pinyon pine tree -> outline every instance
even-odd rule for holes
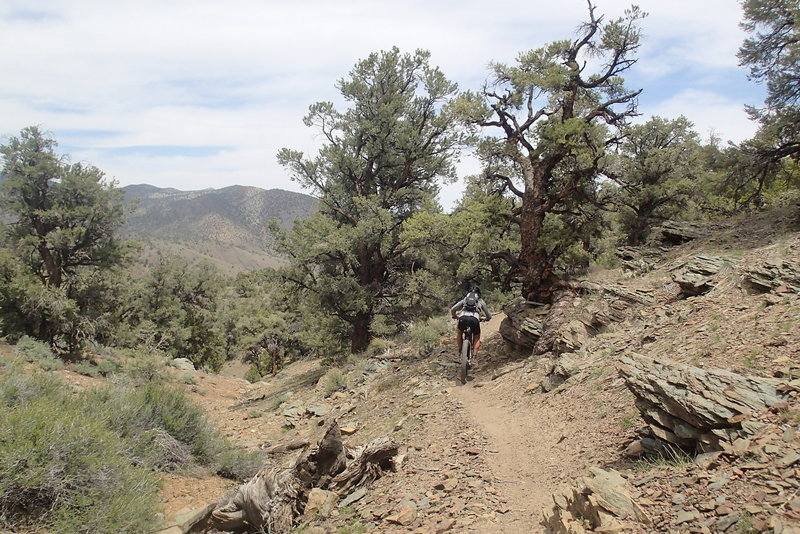
[[[369,56],[356,64],[348,79],[340,80],[337,86],[349,108],[339,112],[330,101],[313,104],[303,122],[322,133],[325,144],[315,157],[309,158],[296,150],[282,149],[278,158],[296,180],[311,190],[320,200],[319,215],[298,223],[283,244],[293,263],[283,274],[304,298],[312,300],[321,312],[320,327],[349,338],[352,352],[364,351],[371,339],[373,319],[381,314],[391,321],[399,321],[418,305],[423,292],[415,291],[414,264],[400,238],[403,222],[420,210],[437,210],[435,198],[440,180],[454,177],[453,156],[461,137],[448,109],[448,101],[456,93],[456,85],[446,79],[440,70],[429,65],[429,53],[424,51],[404,55],[395,48]]]

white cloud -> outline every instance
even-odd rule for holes
[[[703,140],[708,140],[711,133],[721,136],[723,141],[732,141],[737,143],[751,137],[757,129],[757,124],[749,120],[741,103],[717,93],[689,89],[680,92],[668,99],[661,102],[651,110],[651,114],[671,119],[683,115],[690,119],[694,125],[694,129]],[[641,120],[649,119],[645,117]]]
[[[32,9],[30,1],[8,0],[0,6],[0,72],[5,73],[0,88],[0,134],[13,135],[29,124],[39,124],[56,133],[69,132],[60,144],[69,145],[75,159],[90,161],[124,184],[146,181],[157,186],[187,188],[218,187],[235,184],[297,189],[274,160],[278,149],[285,146],[310,151],[316,146],[315,132],[304,127],[301,120],[311,102],[337,99],[335,80],[345,77],[356,61],[372,52],[398,45],[402,50],[429,49],[434,63],[465,89],[477,88],[486,75],[488,61],[513,62],[518,52],[571,36],[586,14],[586,0],[560,2],[500,1],[490,4],[473,0],[378,2],[366,0],[230,0],[140,0],[136,2],[102,2],[98,0],[63,0]],[[754,130],[741,111],[744,77],[739,70],[736,87],[726,87],[737,68],[735,55],[743,35],[738,25],[741,15],[738,3],[731,0],[674,0],[670,2],[642,1],[639,5],[651,14],[642,23],[644,38],[640,61],[629,75],[649,93],[641,110],[644,114],[687,115],[701,131],[712,127],[726,138],[740,140]],[[228,147],[204,156],[148,156],[129,152],[124,155],[103,149],[156,145]],[[617,18],[630,3],[626,0],[604,0],[596,11]],[[443,200],[454,197],[459,189],[447,186]]]

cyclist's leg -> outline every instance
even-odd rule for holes
[[[456,327],[456,338],[458,350],[458,352],[456,353],[460,354],[462,349],[463,341],[462,337],[462,333],[457,324]]]
[[[475,333],[474,335],[473,333],[473,338],[472,355],[475,356],[479,353],[478,352],[481,342],[481,334],[479,333]]]

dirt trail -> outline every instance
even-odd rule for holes
[[[484,343],[473,379],[465,385],[453,388],[452,393],[464,408],[466,418],[488,441],[486,460],[500,483],[499,487],[511,510],[496,523],[496,527],[509,534],[538,532],[539,517],[534,513],[552,504],[552,489],[542,482],[547,479],[545,471],[557,465],[552,446],[562,437],[560,431],[539,418],[540,414],[515,401],[519,399],[519,392],[516,388],[511,396],[506,381],[492,382],[490,378],[495,366],[487,361],[493,349],[500,343],[498,329],[502,317],[497,317],[482,327]]]

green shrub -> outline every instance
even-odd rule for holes
[[[182,374],[180,378],[181,382],[187,385],[192,385],[196,384],[196,379],[193,373],[187,371],[183,373]]]
[[[333,368],[325,376],[325,381],[323,386],[323,390],[326,397],[331,396],[334,392],[346,389],[347,385],[347,379],[345,374],[338,368]]]
[[[36,364],[43,369],[49,371],[64,369],[64,364],[53,352],[48,344],[24,335],[16,344],[15,351],[23,357],[28,362]]]
[[[251,451],[239,449],[229,449],[222,452],[218,457],[215,463],[215,472],[220,476],[237,481],[242,482],[250,479],[259,471],[264,464],[264,456],[258,451]]]
[[[440,343],[442,338],[450,329],[448,321],[440,317],[430,319],[424,323],[415,323],[408,329],[408,334],[413,344],[417,347],[418,351],[421,356],[429,356]]]
[[[95,396],[105,400],[107,408],[105,412],[108,425],[127,439],[134,440],[144,432],[161,429],[187,447],[196,461],[203,465],[210,465],[226,445],[213,426],[207,419],[201,407],[191,402],[183,389],[155,382],[151,382],[142,387],[135,389],[126,388],[96,392]],[[140,441],[137,449],[144,458],[153,457],[160,458],[160,451],[142,451]]]
[[[165,370],[165,360],[157,356],[139,356],[133,358],[128,361],[124,368],[125,375],[135,384],[145,384],[153,382],[162,382],[166,381],[167,377]]]
[[[49,397],[63,394],[66,386],[59,378],[53,375],[41,372],[30,374],[26,374],[19,371],[15,371],[3,376],[0,382],[0,402],[8,407],[26,403],[41,397]]]
[[[283,393],[272,399],[270,406],[271,410],[275,411],[276,410],[289,399],[289,395],[287,393]]]
[[[104,359],[99,361],[97,365],[98,372],[102,375],[106,376],[117,373],[119,372],[121,368],[120,364],[113,360]]]
[[[381,355],[391,350],[394,346],[393,342],[385,338],[379,337],[374,337],[370,342],[367,348],[366,352],[368,356],[376,356]]]
[[[152,519],[158,503],[158,483],[156,477],[147,471],[134,467],[126,456],[127,445],[98,419],[88,416],[84,407],[71,405],[61,393],[51,391],[46,395],[16,403],[13,407],[0,411],[0,525],[12,528],[18,525],[35,524],[54,534],[101,532],[128,533],[145,533],[154,530]]]
[[[54,371],[63,369],[64,365],[63,361],[57,358],[53,357],[54,358],[44,358],[35,362],[41,368],[46,371]]]
[[[98,376],[99,372],[98,368],[87,361],[82,361],[72,366],[71,370],[79,374],[87,376],[94,377]]]
[[[27,361],[33,363],[45,359],[55,359],[56,357],[48,344],[34,339],[28,336],[23,336],[17,343],[15,347],[15,351],[22,356]]]
[[[257,365],[253,364],[249,368],[245,374],[244,377],[248,382],[253,383],[259,382],[261,380],[262,376]]]

